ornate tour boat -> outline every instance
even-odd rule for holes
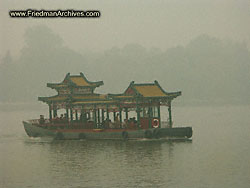
[[[98,94],[93,91],[98,87],[103,85],[103,81],[91,82],[87,80],[83,73],[79,75],[70,75],[69,72],[61,83],[48,83],[47,87],[54,89],[59,93],[55,96],[47,97],[38,97],[38,100],[47,103],[49,108],[49,118],[45,119],[43,115],[40,115],[40,119],[23,121],[24,128],[28,136],[33,137],[52,137],[56,139],[138,139],[142,138],[153,139],[163,138],[172,139],[190,139],[192,136],[192,127],[173,127],[171,108],[171,103],[173,99],[181,95],[181,92],[167,92],[162,89],[158,82],[138,84],[132,81],[124,93],[118,94]],[[168,109],[168,122],[161,121],[161,106],[166,106]],[[63,114],[59,114],[63,109]]]

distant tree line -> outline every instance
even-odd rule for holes
[[[82,72],[92,81],[103,80],[105,85],[97,90],[102,93],[120,93],[124,91],[128,85],[130,81],[141,82],[151,82],[158,80],[162,87],[168,91],[182,91],[183,95],[180,100],[181,103],[195,104],[200,103],[210,104],[219,103],[250,103],[250,54],[245,44],[222,40],[205,35],[202,35],[192,40],[185,46],[179,46],[163,51],[157,48],[147,49],[137,44],[129,44],[121,48],[113,48],[100,53],[96,53],[86,52],[84,48],[81,53],[76,52],[65,46],[61,37],[54,33],[48,28],[44,26],[37,26],[27,30],[24,36],[26,46],[22,49],[20,57],[14,61],[10,52],[7,52],[0,65],[0,87],[1,89],[0,102],[31,102],[37,100],[37,96],[47,96],[55,94],[52,90],[46,87],[46,82],[60,82],[68,72],[75,74]]]

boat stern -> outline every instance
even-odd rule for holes
[[[42,128],[43,127],[39,127],[33,124],[29,121],[23,121],[24,128],[26,133],[29,137],[44,137],[48,136],[50,137],[54,137],[56,133],[50,130]]]

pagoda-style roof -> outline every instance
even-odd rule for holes
[[[158,84],[154,83],[150,84],[151,83],[145,84],[133,84],[135,83],[132,84],[133,90],[134,90],[139,94],[144,97],[163,97],[167,96],[166,92],[162,90],[160,86]]]
[[[72,105],[76,107],[83,107],[85,106],[89,107],[96,106],[102,107],[106,106],[119,108],[123,107],[130,108],[134,107],[139,104],[142,105],[153,105],[158,104],[163,105],[167,105],[175,98],[181,95],[181,92],[168,92],[164,91],[157,81],[155,81],[152,83],[135,83],[133,80],[128,87],[123,93],[119,94],[108,94],[106,95],[102,94],[94,93],[94,89],[99,86],[104,84],[102,81],[94,82],[89,82],[83,74],[84,73],[80,73],[80,75],[70,75],[69,72],[61,83],[48,83],[47,86],[57,90],[58,94],[54,96],[48,97],[38,97],[38,100],[46,103],[53,106],[53,107],[57,106],[59,108],[66,108],[67,105]]]
[[[154,81],[154,83],[137,83],[137,84],[132,81],[129,86],[125,91],[124,93],[120,94],[109,94],[109,96],[115,98],[113,99],[118,99],[122,100],[131,99],[135,97],[152,98],[165,98],[172,99],[177,97],[181,95],[181,92],[170,92],[170,93],[163,90],[157,81]]]
[[[80,75],[70,75],[70,73],[69,73],[65,76],[64,80],[60,83],[47,83],[47,86],[53,89],[65,88],[70,87],[77,87],[86,88],[90,87],[95,88],[100,86],[103,85],[103,81],[92,82],[88,80],[87,79],[82,72]]]

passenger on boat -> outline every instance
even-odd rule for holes
[[[61,123],[66,123],[67,122],[66,115],[67,114],[62,114],[61,113],[60,118],[59,118],[55,120]]]
[[[111,120],[109,118],[105,118],[107,119],[104,121],[104,128],[106,129],[110,128]]]
[[[124,119],[124,122],[122,122],[122,128],[127,128],[128,124],[128,119]]]
[[[81,113],[80,117],[80,121],[86,123],[84,122],[88,122],[87,121],[86,113]]]
[[[115,128],[120,128],[120,124],[119,113],[118,113],[115,118],[114,127]]]
[[[118,115],[116,115],[114,121],[115,119],[115,122],[119,121],[119,113],[116,114]]]
[[[56,115],[52,120],[53,123],[58,123],[60,120],[60,118]]]
[[[130,118],[128,122],[128,128],[133,129],[136,127],[137,126],[135,126],[137,122],[135,118],[135,117],[131,118]]]
[[[39,124],[44,124],[45,122],[44,116],[42,115],[40,115]]]
[[[137,123],[136,119],[135,118],[135,117],[131,118],[130,117],[129,122]]]

